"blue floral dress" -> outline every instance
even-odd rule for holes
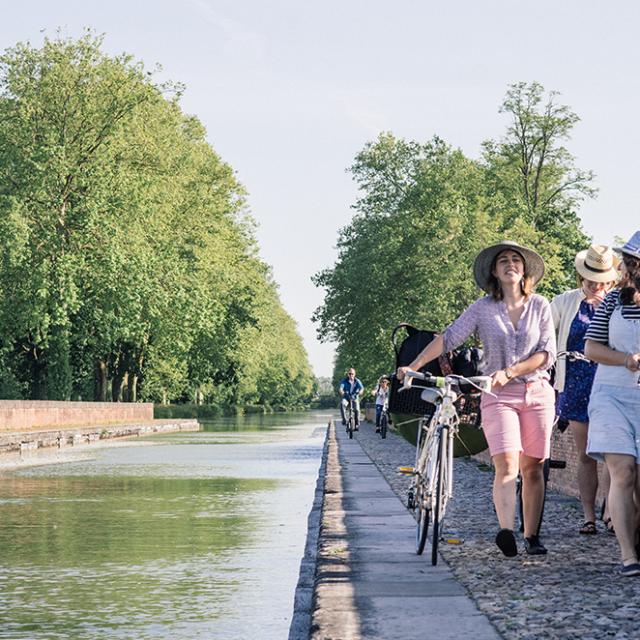
[[[557,412],[561,418],[587,423],[589,419],[587,410],[597,364],[580,360],[574,361],[567,360],[564,390],[558,395]],[[584,353],[585,339],[585,334],[596,310],[595,306],[583,300],[578,311],[571,324],[567,341],[566,350]]]

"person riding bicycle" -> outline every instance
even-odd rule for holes
[[[389,387],[389,378],[386,376],[382,376],[379,380],[377,387],[372,393],[375,397],[375,407],[376,415],[375,419],[376,429],[376,433],[380,433],[380,422],[383,410],[388,401]]]
[[[500,528],[494,540],[504,555],[511,557],[518,553],[514,530],[516,503],[516,478],[520,469],[523,480],[523,498],[525,549],[528,554],[539,555],[548,552],[538,537],[538,527],[544,500],[543,463],[550,454],[550,439],[555,416],[555,394],[549,383],[549,369],[556,359],[556,337],[549,303],[544,297],[533,293],[533,287],[542,279],[545,269],[543,258],[537,253],[510,240],[482,249],[475,260],[473,270],[476,284],[488,294],[471,305],[439,336],[429,343],[408,367],[399,367],[397,374],[401,381],[407,369],[418,370],[426,364],[463,343],[471,334],[477,333],[484,347],[482,368],[493,378],[492,395],[483,394],[481,405],[483,427],[495,470],[493,497]]]
[[[342,419],[342,424],[346,425],[347,420],[346,415],[346,409],[349,405],[350,400],[353,400],[354,412],[354,429],[358,431],[359,425],[359,417],[360,413],[359,400],[360,395],[363,393],[364,387],[362,383],[356,376],[356,372],[354,368],[350,368],[347,372],[345,377],[340,383],[338,390],[341,400],[340,407]]]

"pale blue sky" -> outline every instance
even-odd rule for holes
[[[535,80],[556,91],[582,118],[569,145],[580,167],[596,171],[599,197],[581,208],[585,228],[598,242],[610,243],[615,235],[626,237],[640,227],[637,202],[640,96],[640,49],[637,45],[640,5],[634,1],[542,0],[534,3],[517,0],[462,1],[390,0],[305,2],[298,0],[195,0],[111,1],[77,0],[1,2],[0,50],[26,39],[38,45],[45,33],[53,37],[57,27],[74,38],[87,26],[106,34],[105,49],[112,53],[129,52],[149,66],[161,63],[164,77],[186,83],[183,110],[197,115],[207,127],[210,142],[247,188],[252,214],[259,224],[258,238],[263,258],[271,265],[286,309],[295,317],[317,375],[331,375],[333,347],[317,343],[310,315],[323,298],[310,282],[311,275],[334,262],[337,229],[349,221],[356,192],[345,170],[359,149],[383,130],[422,142],[436,134],[476,158],[483,139],[500,136],[507,124],[497,109],[509,83]]]

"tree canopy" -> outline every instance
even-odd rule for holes
[[[578,118],[568,107],[557,104],[557,93],[546,94],[538,83],[511,85],[500,109],[511,120],[502,140],[484,142],[482,158],[472,160],[437,137],[425,143],[402,140],[386,132],[359,151],[350,170],[360,192],[352,221],[338,232],[338,258],[334,266],[315,274],[314,283],[327,291],[324,302],[314,314],[320,340],[337,341],[334,382],[352,365],[369,385],[395,365],[389,334],[398,323],[405,321],[424,329],[441,330],[481,293],[472,278],[473,258],[483,246],[508,238],[536,248],[546,260],[547,274],[538,291],[550,295],[568,288],[574,279],[573,256],[590,242],[582,230],[577,212],[581,198],[593,196],[592,174],[575,168],[572,156],[564,146]]]
[[[41,49],[20,43],[0,57],[0,324],[1,392],[4,397],[114,400],[175,400],[196,398],[232,403],[301,404],[312,394],[313,376],[295,324],[281,306],[269,269],[258,257],[252,219],[248,216],[244,188],[208,143],[203,125],[180,109],[181,86],[156,82],[153,73],[127,55],[109,57],[101,51],[101,38],[89,33],[79,40],[47,39]]]

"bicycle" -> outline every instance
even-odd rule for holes
[[[348,399],[348,410],[346,422],[346,431],[349,437],[349,439],[353,439],[353,434],[356,429],[355,420],[355,413],[354,400],[355,400],[353,396],[349,396],[343,399]]]
[[[380,417],[380,422],[379,431],[381,439],[386,439],[389,420],[388,409],[388,404],[386,401],[383,406],[382,411]]]
[[[453,494],[453,458],[454,440],[458,433],[459,418],[454,403],[459,395],[454,389],[465,383],[485,392],[490,392],[492,381],[491,376],[479,376],[467,377],[455,375],[439,376],[411,371],[406,371],[401,391],[411,388],[413,378],[423,381],[428,385],[421,393],[421,400],[435,405],[435,412],[420,419],[417,430],[416,459],[412,472],[413,476],[413,484],[409,491],[408,505],[414,512],[417,508],[416,553],[421,556],[426,545],[430,520],[432,524],[432,547],[431,562],[435,567],[438,559],[437,550],[447,505]]]

